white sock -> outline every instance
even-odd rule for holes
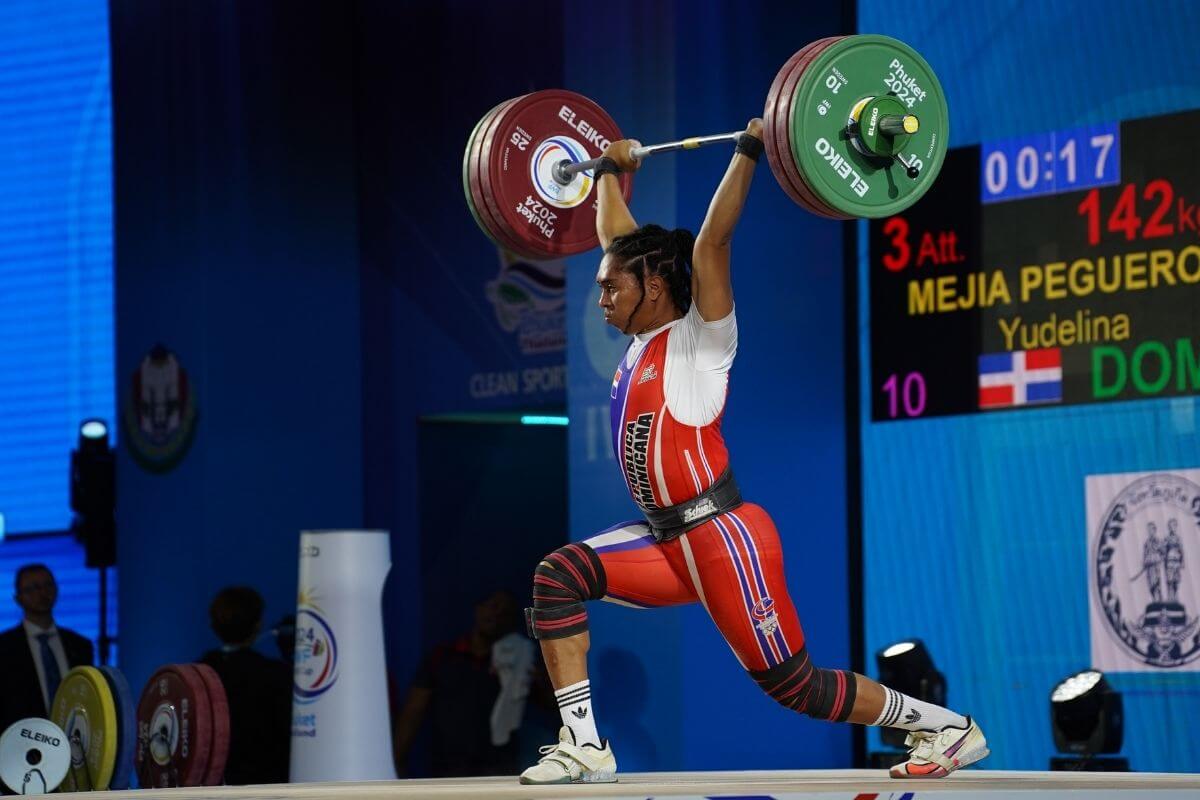
[[[965,729],[968,725],[966,717],[942,707],[913,698],[884,686],[885,698],[883,710],[878,718],[871,725],[876,726],[899,728],[911,731],[936,731],[948,726]]]
[[[574,734],[576,744],[581,746],[587,742],[600,748],[601,744],[593,715],[589,679],[555,690],[555,696],[563,722]]]

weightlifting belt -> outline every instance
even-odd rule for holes
[[[743,503],[739,488],[728,466],[717,480],[706,490],[691,500],[665,508],[642,510],[653,535],[658,542],[669,541],[703,524],[713,518],[739,507]]]

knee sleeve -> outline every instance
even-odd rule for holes
[[[814,668],[808,656],[806,647],[802,647],[800,651],[778,665],[761,672],[751,671],[750,675],[767,694],[783,706],[817,719],[832,721],[845,721],[850,714],[854,704],[857,688],[855,676],[852,672]]]
[[[529,635],[536,639],[553,639],[564,638],[587,631],[587,617],[583,601],[603,598],[606,592],[606,580],[603,565],[597,553],[587,544],[575,543],[565,546],[547,555],[535,570],[533,589],[533,608],[526,608],[526,619]]]

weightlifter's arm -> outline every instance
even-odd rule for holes
[[[733,310],[733,295],[730,277],[731,241],[748,193],[756,162],[740,152],[735,154],[711,201],[706,217],[695,242],[693,253],[692,296],[698,311],[704,320],[713,321],[725,318]],[[762,119],[754,118],[749,123],[745,132],[762,141]]]
[[[610,172],[599,177],[598,196],[597,232],[602,248],[606,251],[614,238],[633,232],[638,226],[627,206],[617,177]],[[640,165],[640,161],[636,161],[630,157],[629,152],[637,143],[631,140],[620,140],[609,144],[603,153],[604,157],[611,158],[622,172],[635,172]]]

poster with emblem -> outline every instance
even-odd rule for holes
[[[129,382],[122,413],[125,434],[130,454],[140,466],[150,472],[163,473],[175,468],[186,455],[193,440],[198,418],[197,392],[177,354],[159,342],[144,355]]]
[[[1200,667],[1200,578],[1196,573],[1200,551],[1200,469],[1175,470],[1086,476],[1089,617],[1092,667],[1107,672],[1138,672],[1197,671]]]

